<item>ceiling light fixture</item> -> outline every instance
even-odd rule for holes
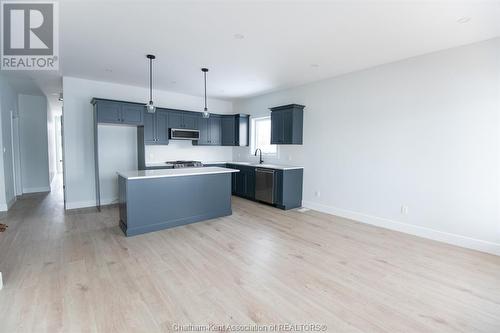
[[[462,16],[464,17],[461,17],[456,20],[458,24],[459,23],[461,24],[468,23],[471,19],[471,18],[466,16]]]
[[[156,58],[155,55],[149,54],[146,56],[149,60],[149,83],[150,97],[149,102],[146,106],[147,112],[150,113],[155,113],[155,107],[152,98],[152,61]]]
[[[210,70],[207,68],[202,68],[201,71],[203,72],[204,76],[204,105],[203,118],[209,118],[210,114],[208,111],[207,104],[207,92],[206,88],[207,84],[206,82],[206,78],[207,72]]]

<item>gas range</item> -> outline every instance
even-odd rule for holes
[[[203,164],[199,161],[168,161],[165,163],[173,165],[174,168],[178,168],[197,167],[203,167]]]

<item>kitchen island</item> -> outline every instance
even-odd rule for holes
[[[118,172],[119,198],[120,226],[126,236],[130,236],[229,215],[232,215],[231,202],[231,174],[239,170],[218,167],[202,167],[198,168],[165,169],[153,170],[140,170],[125,172]]]

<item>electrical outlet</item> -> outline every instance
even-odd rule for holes
[[[316,197],[320,197],[321,195],[320,191],[318,189],[316,192],[315,190],[315,195]]]
[[[401,208],[401,214],[406,215],[408,214],[408,206],[404,205],[402,205]]]

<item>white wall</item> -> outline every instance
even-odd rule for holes
[[[500,38],[488,41],[418,57],[275,93],[239,101],[234,104],[235,112],[248,113],[256,116],[270,114],[267,108],[290,103],[304,104],[304,146],[281,146],[278,163],[304,165],[304,205],[309,207],[369,223],[469,247],[500,254]],[[234,148],[234,160],[250,159],[248,148]],[[408,215],[401,214],[401,205],[408,205]]]
[[[227,147],[215,146],[211,147],[207,146],[193,146],[191,141],[181,140],[170,140],[168,146],[146,146],[146,162],[159,162],[181,160],[192,160],[204,162],[208,162],[231,161],[233,152],[232,147]]]
[[[15,201],[15,189],[13,167],[11,133],[11,110],[16,116],[18,107],[17,94],[9,84],[6,78],[0,75],[0,120],[1,124],[0,128],[1,134],[0,138],[1,142],[0,145],[4,150],[0,157],[0,173],[4,176],[0,178],[0,211],[6,211]]]
[[[118,198],[118,185],[116,171],[122,171],[137,170],[138,166],[137,145],[137,128],[129,126],[98,125],[99,141],[99,167],[101,195],[101,204],[111,204],[117,202]]]
[[[64,107],[64,144],[66,199],[66,207],[70,209],[95,206],[95,198],[93,143],[93,125],[91,99],[95,97],[137,102],[146,102],[149,93],[148,89],[137,87],[106,82],[94,81],[70,77],[63,77]],[[154,99],[157,106],[179,109],[199,111],[203,104],[203,97],[163,91],[155,91]],[[208,103],[212,112],[224,114],[232,113],[232,102],[210,99]],[[211,147],[204,147],[212,152],[213,160],[224,159],[232,155],[232,148],[228,147],[224,150],[216,149],[211,151]],[[155,148],[154,158],[158,158],[158,160],[170,158],[170,152],[175,145]],[[109,193],[114,193],[113,185],[105,181],[101,190],[101,195],[107,195],[106,200],[114,200],[112,195],[108,197]],[[108,175],[117,170],[104,170],[100,167],[100,172]],[[185,147],[195,151],[200,147]],[[123,156],[126,160],[131,161],[130,157]],[[101,158],[99,163],[107,165]],[[110,156],[101,156],[106,159]],[[116,144],[121,144],[117,140]]]
[[[21,175],[23,193],[29,193],[50,191],[49,172],[48,142],[47,123],[47,100],[45,96],[37,96],[20,94],[18,97],[19,115],[20,137]]]

